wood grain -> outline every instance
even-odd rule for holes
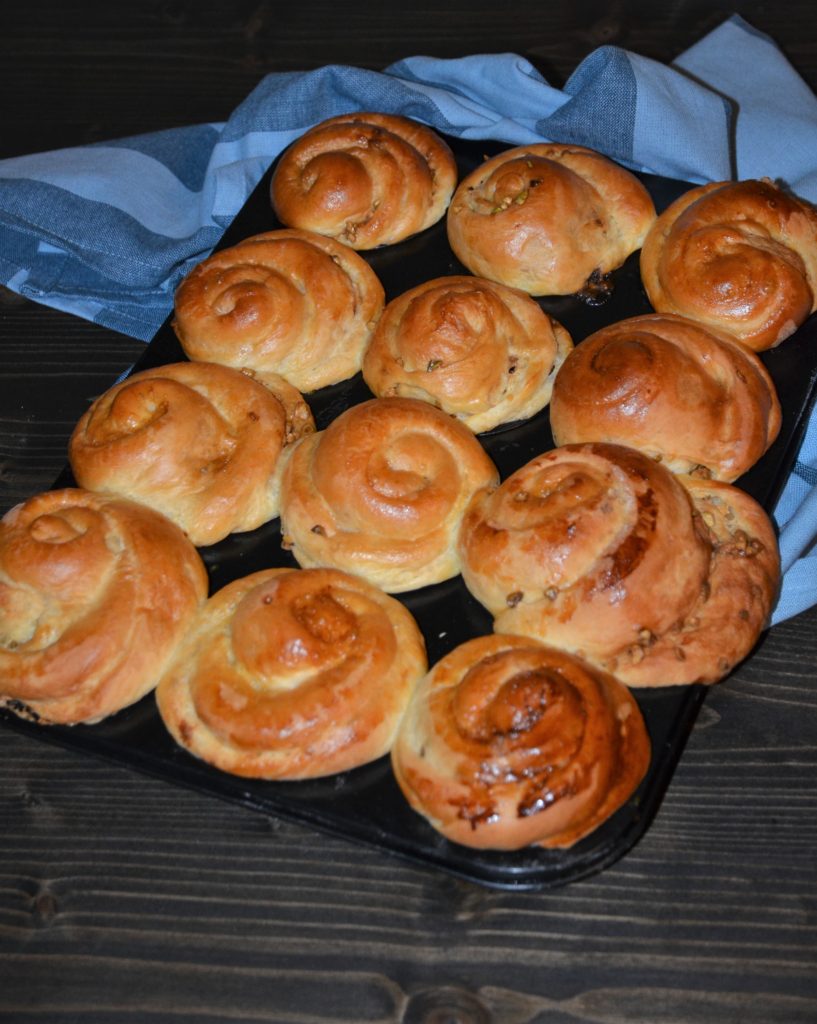
[[[709,695],[663,806],[646,837],[623,861],[596,877],[547,893],[517,894],[488,891],[385,856],[18,736],[4,734],[0,911],[2,1012],[68,1014],[94,1007],[94,1020],[219,1019],[350,1021],[404,1019],[407,1002],[429,988],[471,993],[496,1021],[669,1021],[812,1022],[817,1004],[817,895],[814,890],[817,700],[813,685],[785,667],[792,642],[817,658],[813,614],[776,628],[750,663]],[[115,976],[102,999],[96,986],[113,972]],[[316,979],[331,987],[331,998],[314,987]],[[131,1003],[129,989],[143,993]]]
[[[199,1022],[234,1021],[563,1024],[814,1024],[817,1007],[817,609],[775,627],[735,675],[710,692],[663,804],[645,837],[624,859],[603,873],[559,890],[527,894],[490,891],[336,838],[325,836],[3,729],[0,744],[0,1022]],[[343,62],[376,68],[414,52],[446,56],[505,49],[526,54],[559,86],[583,56],[607,42],[668,61],[734,10],[775,37],[808,82],[817,86],[817,46],[811,4],[797,0],[780,9],[766,3],[674,2],[470,3],[392,8],[373,3],[281,5],[262,0],[232,4],[170,0],[122,6],[39,0],[4,10],[0,49],[0,82],[7,104],[0,157],[226,117],[265,73]],[[79,414],[141,353],[143,344],[8,294],[0,300],[0,508],[49,486],[64,464],[67,439]]]
[[[600,45],[618,45],[658,60],[669,61],[734,12],[742,14],[755,28],[773,34],[797,69],[813,84],[813,13],[805,2],[787,3],[784,14],[762,0],[671,0],[657,5],[649,0],[580,0],[544,3],[510,0],[501,5],[483,0],[450,0],[444,5],[399,5],[365,0],[350,4],[319,0],[304,5],[275,3],[271,0],[240,0],[227,6],[214,0],[149,0],[124,6],[94,2],[67,5],[60,0],[35,0],[5,13],[0,44],[0,94],[15,97],[4,117],[0,157],[75,145],[193,123],[224,120],[266,72],[301,70],[339,62],[378,69],[413,53],[450,58],[477,52],[516,52],[528,57],[559,87],[583,57]]]

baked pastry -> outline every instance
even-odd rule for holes
[[[392,752],[393,771],[408,802],[448,839],[472,847],[513,850],[530,844],[567,848],[596,828],[628,800],[647,771],[651,745],[639,707],[627,688],[613,677],[564,652],[518,636],[496,635],[469,640],[444,657],[418,686],[403,719]]]
[[[691,473],[732,482],[753,466],[776,438],[781,424],[780,405],[772,379],[756,354],[724,333],[678,316],[653,314],[631,318],[600,329],[575,348],[565,362],[556,380],[550,408],[550,421],[556,445],[589,441],[615,442],[640,449],[678,473]]]
[[[443,217],[457,182],[457,166],[450,148],[433,130],[404,116],[360,111],[331,118],[313,127],[285,151],[276,167],[271,182],[271,201],[276,214],[283,224],[333,237],[353,248],[363,250],[396,243],[433,225]]]
[[[504,423],[530,418],[550,401],[554,377],[573,344],[567,331],[525,293],[481,278],[465,276],[435,278],[406,292],[387,304],[363,360],[362,371],[367,385],[377,397],[404,396],[431,402],[462,421],[476,434]]]
[[[381,757],[389,750],[400,718],[414,686],[427,667],[423,638],[411,614],[397,601],[359,578],[331,570],[298,570],[277,568],[261,571],[227,585],[209,600],[157,689],[156,700],[163,721],[178,743],[196,756],[225,771],[241,776],[271,779],[307,779],[345,771]]]
[[[449,244],[460,261],[473,273],[536,295],[567,295],[594,288],[640,246],[656,215],[649,193],[634,175],[599,153],[580,146],[544,143],[512,148],[487,160],[460,183],[448,209],[447,224]]]
[[[407,398],[373,399],[347,409],[323,431],[301,439],[292,449],[282,472],[281,519],[284,542],[302,567],[329,566],[358,573],[390,593],[411,590],[450,578],[460,571],[455,542],[462,512],[475,490],[498,482],[498,471],[473,434],[454,418],[427,403]]]
[[[642,281],[655,311],[680,314],[727,331],[756,352],[773,347],[791,335],[817,306],[817,211],[812,205],[777,187],[771,180],[711,183],[694,188],[680,197],[661,214],[645,240],[640,259]]]
[[[9,511],[0,523],[0,704],[21,716],[48,724],[94,723],[136,702],[153,688],[207,594],[207,574],[198,552],[178,527],[152,509],[129,501],[76,489],[65,489],[39,494]]]
[[[751,497],[730,484],[676,476],[647,455],[623,446],[590,443],[561,447],[534,458],[493,491],[486,489],[475,496],[463,518],[459,542],[463,577],[469,590],[494,616],[495,631],[531,636],[579,655],[633,686],[716,682],[749,652],[766,624],[779,584],[779,559],[774,531],[764,511]]]
[[[78,422],[69,443],[69,459],[76,481],[86,489],[115,493],[151,505],[179,525],[197,546],[210,545],[231,533],[252,530],[278,515],[280,457],[285,447],[315,428],[312,413],[300,393],[281,377],[208,363],[175,363],[139,372],[108,390],[94,402]]]
[[[196,266],[176,290],[174,328],[188,358],[279,374],[304,393],[352,377],[360,368],[361,358],[384,305],[384,290],[368,263],[348,246],[309,232],[281,230],[255,235],[230,248],[215,253]]]

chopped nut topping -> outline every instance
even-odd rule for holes
[[[639,644],[645,647],[652,646],[656,641],[656,637],[648,628],[642,628],[638,634],[638,638]]]

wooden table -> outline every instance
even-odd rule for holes
[[[770,630],[750,659],[709,695],[659,813],[641,843],[608,871],[559,890],[528,894],[493,891],[4,730],[0,736],[0,1022],[238,1021],[560,1024],[700,1024],[812,1024],[817,1018],[817,688],[817,609]],[[4,11],[0,61],[5,110],[0,157],[203,121],[223,121],[266,71],[304,69],[335,61],[377,67],[412,53],[452,56],[505,49],[525,54],[557,85],[596,46],[610,42],[667,61],[736,9],[776,39],[812,87],[817,87],[817,41],[811,4],[673,2],[463,3],[389,11],[374,3],[277,5],[263,0],[230,5],[180,0],[109,6],[36,1]],[[81,412],[142,350],[141,344],[61,313],[4,294],[1,306],[0,502],[3,508],[50,485],[64,461],[67,436]]]

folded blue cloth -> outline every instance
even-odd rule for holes
[[[309,126],[331,115],[362,109],[406,114],[455,136],[520,144],[550,139],[587,145],[631,168],[695,182],[765,176],[782,179],[798,194],[817,202],[817,99],[771,41],[736,15],[668,66],[615,47],[601,47],[583,60],[561,91],[550,86],[526,60],[514,54],[472,56],[451,61],[411,56],[380,73],[339,65],[312,72],[267,75],[224,124],[199,125],[95,145],[0,161],[0,281],[21,294],[148,341],[171,311],[173,291],[183,276],[212,249],[274,157]],[[780,621],[817,602],[817,553],[810,553],[817,530],[817,416],[809,427],[798,464],[775,511],[786,574],[773,621]]]

